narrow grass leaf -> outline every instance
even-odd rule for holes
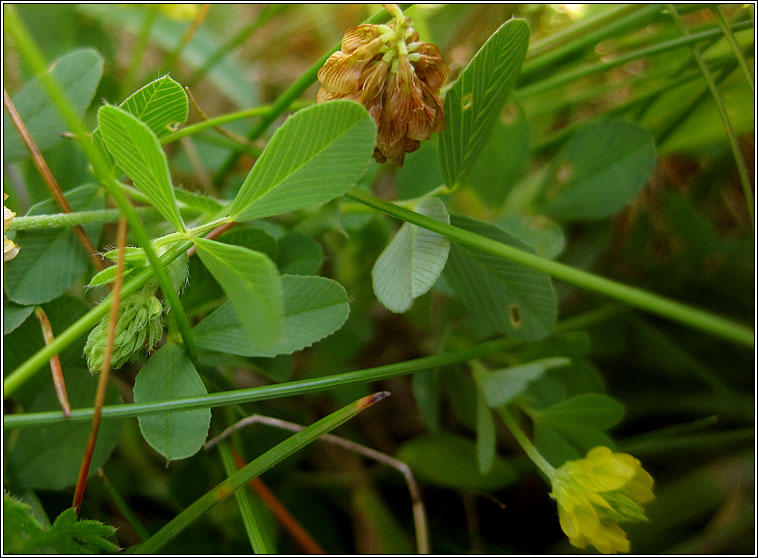
[[[445,277],[453,288],[457,296],[472,313],[486,320],[498,331],[523,340],[537,340],[547,335],[555,323],[557,314],[557,301],[550,277],[546,274],[470,247],[453,243],[445,271]],[[452,225],[531,253],[532,249],[517,238],[494,226],[454,214],[451,218]]]
[[[376,125],[363,106],[351,101],[338,100],[304,109],[289,117],[276,132],[249,174],[229,208],[229,213],[236,221],[247,221],[324,203],[343,194],[359,180],[367,168],[376,140]]]
[[[379,257],[372,270],[372,285],[377,299],[389,310],[396,313],[402,313],[410,309],[414,299],[428,292],[437,280],[445,266],[450,248],[450,241],[442,235],[405,222]],[[417,212],[445,223],[449,225],[450,219],[443,201],[435,197],[422,200],[416,208]]]
[[[153,131],[143,122],[125,110],[114,106],[102,106],[98,112],[98,120],[99,128],[107,147],[118,165],[133,181],[135,186],[146,195],[154,207],[179,231],[185,231],[185,226],[179,212],[169,172],[167,160]]]
[[[151,357],[138,373],[134,385],[134,403],[143,403],[202,395],[206,395],[207,391],[196,369],[181,347],[175,343],[169,341],[155,353]],[[198,409],[194,410],[151,415],[138,418],[140,430],[146,441],[169,461],[189,457],[199,451],[207,436],[210,425],[211,413],[209,409]]]
[[[283,302],[281,281],[275,265],[266,255],[240,246],[233,246],[205,239],[195,239],[195,245],[198,256],[225,291],[246,335],[256,346],[270,350],[280,341],[282,333]]]
[[[282,275],[281,280],[283,299],[283,333],[279,341],[272,347],[266,347],[247,333],[230,302],[224,304],[193,328],[193,336],[200,349],[254,357],[271,357],[282,354],[290,354],[309,346],[338,330],[345,322],[349,313],[348,297],[344,287],[335,281],[326,278],[310,276]]]
[[[346,406],[309,426],[267,451],[219,484],[187,507],[143,544],[133,547],[129,551],[144,554],[154,553],[178,535],[194,521],[216,504],[224,500],[237,490],[243,487],[252,479],[260,475],[291,455],[314,441],[324,434],[346,422],[366,408],[387,396],[388,392],[381,392],[363,398]]]
[[[103,72],[103,57],[91,47],[72,51],[58,58],[51,66],[50,74],[61,87],[79,115],[82,115],[92,100]],[[39,149],[43,151],[53,146],[62,140],[62,132],[68,130],[55,107],[50,101],[39,79],[35,78],[27,83],[21,90],[12,97],[12,101]],[[3,157],[6,164],[29,155],[26,148],[8,116],[3,114]]]
[[[471,168],[480,154],[494,124],[507,100],[517,78],[528,47],[530,32],[528,23],[521,19],[512,19],[500,27],[484,44],[448,91],[445,98],[446,130],[440,135],[439,154],[443,180],[450,187],[456,186]]]

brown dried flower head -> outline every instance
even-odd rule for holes
[[[380,164],[389,159],[402,166],[405,153],[412,152],[433,133],[444,129],[444,110],[438,94],[449,73],[449,69],[442,59],[437,46],[419,41],[418,33],[410,27],[411,20],[405,17],[396,5],[384,5],[388,12],[396,17],[390,25],[360,25],[347,30],[342,40],[342,50],[335,52],[318,72],[318,78],[322,85],[317,95],[318,103],[338,98],[354,100],[364,105],[379,127],[374,157]]]

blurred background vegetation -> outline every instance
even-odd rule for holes
[[[530,197],[563,140],[592,119],[614,116],[641,124],[656,141],[659,159],[642,193],[611,218],[543,224],[544,241],[560,261],[748,323],[754,320],[754,234],[746,199],[718,110],[687,46],[612,64],[624,56],[683,36],[662,5],[426,5],[408,8],[422,39],[438,45],[454,79],[490,35],[510,17],[526,18],[532,29],[531,47],[511,103],[483,158],[505,161],[494,178],[479,168],[481,187],[464,188],[446,198],[449,210],[492,222],[530,213]],[[754,536],[754,355],[717,338],[643,314],[607,306],[608,301],[556,281],[560,304],[559,321],[599,307],[605,309],[566,348],[590,361],[609,394],[626,404],[625,420],[611,434],[621,450],[635,454],[656,479],[656,499],[649,507],[650,522],[629,530],[634,553],[752,553]],[[187,45],[179,48],[193,22],[144,5],[23,5],[17,10],[49,61],[81,46],[93,46],[106,58],[104,74],[87,117],[91,129],[101,102],[116,103],[166,71],[191,91],[201,109],[211,117],[272,102],[352,27],[380,8],[366,5],[213,5]],[[392,391],[392,397],[344,427],[337,433],[408,461],[420,480],[434,553],[571,553],[545,485],[501,423],[497,425],[498,456],[515,473],[483,480],[477,469],[475,449],[475,392],[469,369],[462,366],[316,395],[245,405],[243,410],[307,424],[376,387]],[[321,209],[282,217],[278,222],[317,239],[325,252],[319,274],[337,279],[350,293],[351,315],[345,327],[313,348],[266,363],[251,362],[200,371],[223,386],[245,387],[269,382],[271,377],[298,379],[392,363],[474,343],[494,334],[451,297],[443,281],[402,316],[383,309],[372,292],[370,270],[398,225],[387,217],[332,203]],[[400,473],[330,445],[317,443],[263,475],[264,482],[328,553],[414,552],[410,498]],[[103,470],[151,532],[157,529],[225,476],[214,451],[168,465],[141,439],[136,421],[124,421],[118,446]],[[210,129],[168,148],[175,185],[228,199],[241,184],[255,158],[244,155],[223,182],[213,180],[238,144]],[[719,35],[698,44],[713,72],[750,178],[754,175],[754,92],[730,45]],[[164,550],[171,553],[245,553],[250,548],[234,501],[230,498],[203,517]],[[441,184],[433,140],[407,158],[404,168],[374,166],[373,191],[388,198],[413,198]],[[744,24],[734,37],[754,68],[753,5],[728,4],[715,13],[705,5],[678,5],[690,34],[720,28],[718,13],[731,25]],[[29,160],[4,166],[5,189],[12,192],[11,207],[20,215],[49,193]],[[81,516],[116,525],[122,548],[139,540],[100,482],[90,481]],[[65,191],[89,180],[86,161],[70,141],[45,151],[45,158]],[[248,461],[288,435],[265,426],[250,426],[234,442]],[[4,87],[12,94],[31,78],[7,36],[4,53]],[[278,552],[301,551],[261,501],[255,502]],[[70,505],[73,489],[31,491],[51,518]],[[549,340],[500,359],[509,363],[549,353],[556,346]],[[135,63],[133,56],[148,12],[154,16],[143,55]],[[602,25],[572,36],[571,28],[613,12]],[[233,38],[240,42],[209,69],[208,59]],[[128,386],[140,362],[123,367],[116,380]],[[244,136],[256,122],[241,119],[225,127]],[[115,243],[115,227],[106,226],[102,244]],[[213,414],[237,421],[236,410],[218,410]],[[538,50],[558,36],[559,47]],[[302,98],[314,101],[317,83]],[[190,122],[202,119],[193,108]]]

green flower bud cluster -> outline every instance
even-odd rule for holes
[[[129,296],[122,302],[116,328],[110,366],[113,370],[119,368],[139,352],[151,350],[161,339],[163,332],[163,307],[160,301],[154,296],[156,286],[148,285],[142,291]],[[105,316],[95,328],[91,331],[84,348],[90,372],[99,372],[102,367],[107,339],[109,323],[109,316]]]

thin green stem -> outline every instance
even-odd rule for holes
[[[318,72],[330,56],[340,48],[342,43],[338,43],[328,51],[311,66],[300,78],[278,97],[269,110],[249,133],[246,138],[252,141],[260,137],[277,118],[283,112],[316,81]],[[221,184],[234,167],[239,159],[239,153],[234,152],[223,164],[214,178],[215,184]],[[392,16],[383,10],[362,23],[376,24],[386,22]]]
[[[107,314],[113,301],[112,295],[109,296],[61,333],[57,335],[54,341],[41,349],[5,378],[3,385],[4,396],[9,397],[47,363],[52,356],[58,354],[68,346],[89,331],[101,318]],[[153,268],[146,268],[132,279],[124,284],[122,291],[123,298],[138,291],[153,275]],[[161,262],[164,267],[192,246],[192,242],[185,242],[174,246],[161,256]]]
[[[552,479],[555,474],[555,468],[547,462],[547,461],[539,452],[519,426],[515,418],[511,413],[507,406],[498,407],[498,411],[505,424],[524,451],[533,462],[545,475],[548,479]]]
[[[221,60],[230,52],[240,45],[253,33],[280,12],[292,6],[288,4],[276,4],[264,7],[255,19],[241,29],[232,37],[217,49],[204,63],[201,67],[197,69],[187,81],[187,86],[192,87],[210,71]]]
[[[382,392],[361,399],[327,416],[287,439],[266,452],[227,478],[187,507],[143,544],[129,549],[130,553],[153,554],[178,535],[193,522],[212,507],[225,499],[253,479],[317,439],[324,434],[346,422],[369,406],[386,397],[387,392]]]
[[[130,418],[152,414],[225,406],[298,395],[328,390],[349,385],[367,383],[462,362],[495,354],[520,344],[516,339],[501,338],[465,348],[397,363],[362,370],[264,386],[228,391],[221,393],[148,403],[115,405],[103,407],[102,414],[103,419]],[[90,420],[93,412],[92,408],[72,409],[70,418],[66,419],[60,411],[18,414],[4,416],[4,429],[21,428],[54,424],[63,422],[70,423]]]
[[[698,64],[719,112],[735,161],[746,202],[746,206],[753,231],[755,227],[754,216],[754,203],[749,176],[730,120],[713,77],[704,60],[700,51],[696,45],[692,44],[690,48]],[[687,38],[691,36],[680,16],[675,5],[669,4],[669,9],[676,25],[682,34]],[[753,22],[745,22],[751,25]]]
[[[600,73],[638,59],[659,54],[680,48],[686,47],[695,43],[715,37],[720,37],[723,32],[719,29],[715,28],[710,30],[669,41],[663,42],[648,48],[632,52],[605,63],[588,65],[575,70],[554,76],[517,89],[516,96],[521,99],[536,95],[593,74]],[[734,31],[751,28],[753,24],[747,21],[734,24],[731,28]]]
[[[271,110],[271,105],[265,105],[227,114],[196,123],[185,127],[161,138],[160,141],[161,145],[165,145],[171,143],[189,135],[233,121],[264,115]],[[312,100],[293,103],[291,108],[295,110],[312,105]]]
[[[713,334],[723,338],[753,348],[754,340],[753,331],[744,326],[706,311],[694,308],[672,300],[586,272],[558,262],[546,259],[479,235],[435,220],[373,196],[367,193],[353,189],[346,196],[402,220],[438,233],[456,242],[543,272],[581,288],[602,294],[658,315]]]
[[[655,16],[661,9],[660,5],[637,5],[633,6],[619,6],[613,7],[593,18],[582,18],[574,26],[534,44],[529,50],[520,75],[522,83],[529,80],[531,75],[573,53],[588,48],[609,37],[617,36],[621,31],[636,25],[642,25]]]
[[[15,217],[8,230],[34,230],[60,228],[67,228],[79,225],[84,225],[94,223],[109,223],[118,221],[120,214],[119,209],[106,209],[99,210],[41,215],[35,215]],[[151,207],[134,208],[138,215],[156,214],[156,211]]]
[[[149,539],[151,534],[138,518],[126,501],[107,477],[102,468],[99,468],[98,473],[106,490],[126,519],[133,528],[142,541]]]
[[[126,98],[134,90],[138,74],[139,69],[143,63],[143,58],[144,52],[149,40],[150,32],[158,10],[158,5],[150,4],[145,7],[145,16],[136,41],[126,76],[121,89],[121,99]]]
[[[253,550],[254,554],[271,554],[272,552],[267,545],[258,520],[256,519],[249,491],[247,491],[244,486],[234,492],[235,496],[240,512],[241,517]],[[229,445],[227,441],[223,441],[218,444],[220,454],[224,468],[225,473],[229,478],[238,471],[237,467]]]
[[[709,7],[715,16],[724,36],[729,44],[743,71],[753,94],[755,96],[754,77],[743,54],[742,49],[737,42],[733,32],[718,6],[714,5]]]
[[[103,158],[101,153],[95,148],[92,137],[83,124],[66,94],[54,78],[46,71],[47,65],[43,55],[26,30],[12,6],[6,8],[6,29],[15,41],[21,55],[38,76],[49,97],[74,133],[77,142],[92,165],[95,173],[101,180],[129,223],[130,229],[144,249],[149,262],[155,273],[164,295],[176,316],[188,356],[196,362],[196,351],[191,334],[189,323],[169,277],[152,247],[148,235],[130,202],[113,176],[109,165]]]

